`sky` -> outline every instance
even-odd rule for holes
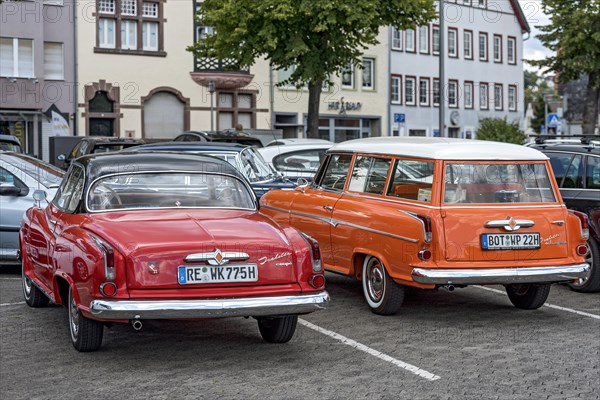
[[[523,45],[524,47],[524,59],[542,59],[552,54],[552,52],[543,46],[543,45],[536,37],[540,31],[534,26],[539,25],[545,25],[549,24],[550,20],[548,16],[544,14],[541,5],[541,0],[518,0],[529,24],[531,29],[531,34],[528,40],[524,41]]]

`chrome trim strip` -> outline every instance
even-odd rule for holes
[[[503,228],[507,231],[515,231],[523,227],[531,227],[535,225],[535,222],[530,220],[522,220],[511,218],[504,220],[491,220],[485,222],[485,227],[490,228]]]
[[[168,319],[191,318],[216,318],[240,316],[270,316],[296,314],[306,314],[326,308],[330,300],[329,292],[323,291],[315,294],[289,296],[255,297],[224,299],[187,300],[93,300],[90,304],[90,312],[93,317],[99,319],[115,319],[119,320],[130,319]]]
[[[196,253],[187,255],[184,259],[187,262],[196,262],[214,260],[217,253],[216,251],[212,251],[214,252]],[[243,252],[221,252],[222,257],[228,261],[235,260],[246,260],[250,258],[248,254]]]
[[[416,201],[414,203],[405,201],[398,199],[392,198],[388,196],[382,198],[378,197],[374,197],[357,194],[353,193],[348,193],[347,192],[343,193],[344,196],[361,198],[390,203],[395,204],[400,204],[407,205],[424,208],[435,209],[440,209],[440,206],[432,206],[423,202],[420,203]]]
[[[414,281],[419,283],[443,285],[498,284],[529,283],[542,283],[565,282],[584,277],[588,272],[591,266],[587,263],[562,266],[527,267],[514,268],[469,269],[435,269],[413,268],[411,275]]]
[[[420,223],[422,229],[424,241],[427,243],[431,243],[432,239],[432,235],[431,231],[428,239],[428,237],[424,221],[417,217],[417,214],[413,212],[402,210],[396,210],[407,215],[416,220]]]
[[[318,220],[327,223],[331,225],[335,228],[339,225],[343,225],[373,233],[401,240],[407,241],[412,243],[416,243],[420,240],[417,239],[409,238],[397,235],[390,233],[377,230],[366,227],[343,221],[335,220],[334,219],[317,216],[310,214],[304,213],[267,206],[263,206],[262,208],[266,208],[286,213],[293,215],[301,216]]]
[[[535,205],[521,205],[521,203],[495,203],[497,204],[493,206],[485,206],[481,205],[467,204],[460,206],[452,205],[454,206],[447,206],[445,205],[440,208],[445,209],[466,209],[470,208],[481,209],[493,209],[497,210],[505,208],[512,209],[517,208],[521,209],[522,208],[532,209],[537,208],[565,208],[567,207],[563,204]],[[518,206],[514,205],[518,204]]]

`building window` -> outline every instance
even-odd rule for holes
[[[500,35],[494,35],[493,40],[493,46],[494,62],[499,63],[503,62],[502,61],[502,36]]]
[[[407,105],[415,105],[416,103],[415,93],[416,85],[416,78],[414,77],[406,77],[405,80],[405,95],[404,97],[406,106]]]
[[[508,88],[508,105],[509,111],[517,111],[517,87],[514,85],[509,85]]]
[[[402,80],[401,76],[392,76],[391,79],[391,103],[394,104],[400,104],[402,103],[401,96],[402,84]]]
[[[430,78],[420,78],[419,83],[419,104],[422,106],[429,106],[430,102],[429,98],[430,94],[429,86],[430,82]]]
[[[354,66],[351,62],[343,68],[341,76],[342,80],[342,88],[349,89],[354,89]]]
[[[362,83],[362,88],[365,90],[374,90],[374,78],[375,60],[371,58],[363,58]]]
[[[501,84],[495,84],[494,87],[494,106],[495,110],[503,110],[503,85]]]
[[[471,0],[463,0],[463,4],[469,6],[471,6]]]
[[[145,1],[135,0],[97,0],[98,17],[97,22],[97,52],[101,49],[108,49],[125,50],[129,55],[133,51],[158,52],[163,50],[162,37],[162,32],[164,21],[162,17],[162,7],[164,0]]]
[[[472,109],[473,107],[473,82],[465,82],[464,87],[464,108],[467,109]]]
[[[485,8],[486,6],[486,0],[477,0],[478,2],[478,6],[482,8]]]
[[[454,80],[449,80],[448,85],[448,106],[451,108],[457,108],[458,106],[458,81]]]
[[[56,43],[44,42],[44,75],[45,79],[52,80],[64,80],[64,66],[63,43]]]
[[[217,97],[218,99],[218,129],[220,130],[232,128],[239,124],[244,128],[256,128],[256,97],[255,93],[238,92],[220,92]]]
[[[463,34],[463,40],[464,58],[467,59],[472,60],[473,58],[473,35],[472,31],[468,30],[465,30]]]
[[[419,52],[425,54],[429,54],[429,26],[423,26],[419,28]]]
[[[408,52],[415,52],[415,30],[411,29],[409,29],[405,31],[405,50]]]
[[[516,39],[513,37],[508,37],[507,42],[507,62],[510,64],[516,64]]]
[[[457,28],[448,28],[448,56],[450,57],[454,57],[454,58],[458,57],[458,46],[457,39],[458,33]]]
[[[34,65],[33,40],[29,39],[9,38],[0,38],[0,76],[11,77],[20,77],[27,78],[34,77]]]
[[[488,110],[489,108],[489,85],[486,83],[480,83],[479,88],[479,95],[480,109],[483,110]]]
[[[402,50],[403,46],[402,39],[402,31],[397,29],[398,28],[392,28],[392,49],[395,50]]]
[[[479,57],[480,61],[488,61],[488,34],[486,33],[479,33]]]
[[[440,44],[439,40],[440,38],[439,31],[439,27],[437,26],[433,26],[432,31],[432,53],[435,55],[439,55],[440,48]]]
[[[440,102],[440,88],[439,79],[434,78],[433,81],[433,105],[435,106],[439,106]]]

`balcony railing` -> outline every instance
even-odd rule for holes
[[[242,73],[249,74],[249,68],[238,69],[236,66],[236,61],[232,59],[226,59],[222,60],[211,58],[194,58],[194,72],[229,72]]]

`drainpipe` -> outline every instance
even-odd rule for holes
[[[444,19],[445,15],[444,10],[444,0],[439,0],[439,90],[440,94],[439,107],[439,131],[440,137],[446,137],[445,130],[445,104],[446,106],[445,98],[445,41],[445,28]],[[419,91],[415,89],[415,95]],[[415,83],[417,89],[419,84]]]
[[[392,118],[391,109],[391,68],[392,58],[391,43],[393,39],[392,36],[392,27],[388,27],[388,44],[389,44],[387,49],[388,53],[388,75],[387,73],[388,79],[387,85],[388,89],[388,94],[387,99],[388,97],[387,118],[387,127],[386,131],[388,136],[392,136],[392,121],[391,116]]]
[[[73,135],[76,136],[78,135],[78,83],[78,71],[77,40],[77,1],[73,0],[72,5],[73,3],[73,56],[74,58],[73,63],[74,71],[73,75],[74,79],[73,86],[73,99],[74,103],[73,126]]]

